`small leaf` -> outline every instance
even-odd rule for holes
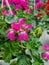
[[[20,56],[17,62],[17,65],[32,65],[30,61],[30,57],[29,59],[26,55],[20,55]]]
[[[11,15],[6,15],[5,17],[5,21],[9,24],[14,21],[17,22],[18,18],[19,17],[9,14]]]

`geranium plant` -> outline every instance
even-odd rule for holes
[[[45,30],[49,29],[48,26],[49,28],[49,7],[48,9],[49,5],[49,0],[46,2],[45,3],[40,0],[32,0],[34,1],[30,0],[2,0],[2,3],[0,5],[0,59],[5,60],[3,61],[8,62],[11,64],[9,65],[33,65],[31,64],[36,65],[44,65],[44,61],[47,60],[49,60],[49,54],[48,54],[49,52],[47,50],[49,50],[49,46],[45,44],[44,46],[43,46],[39,40],[39,39],[42,34],[43,30],[47,29]],[[44,51],[40,52],[39,51],[40,45],[41,46],[45,48],[42,49],[46,49],[45,53]],[[10,62],[13,58],[14,59],[16,58],[18,59],[13,62],[11,63]],[[32,60],[33,58],[33,62]]]

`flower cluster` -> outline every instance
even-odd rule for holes
[[[48,16],[49,14],[49,0],[47,0],[45,9],[47,14]]]
[[[35,5],[35,9],[37,9],[41,8],[44,4],[45,3],[40,0],[35,0],[37,1],[37,5]]]
[[[11,13],[10,12],[8,9],[8,11],[4,9],[3,8],[2,13],[3,15],[7,15]],[[15,11],[13,9],[12,11],[12,15],[16,15]]]
[[[43,14],[44,13],[40,12],[36,15],[37,17],[38,18],[39,18],[43,16]]]
[[[30,1],[30,0],[2,0],[2,9],[0,9],[1,10],[0,12],[1,12],[0,16],[1,14],[0,19],[0,42],[1,42],[0,44],[4,44],[2,45],[0,45],[1,46],[0,51],[1,49],[1,55],[3,59],[4,60],[8,62],[12,59],[17,57],[18,58],[16,62],[18,63],[14,65],[22,65],[20,64],[24,65],[22,64],[26,65],[30,65],[34,64],[39,65],[43,65],[44,63],[42,58],[47,59],[45,60],[49,60],[49,46],[48,44],[44,44],[44,53],[43,50],[39,56],[39,52],[40,54],[39,50],[38,50],[41,45],[40,40],[39,41],[41,34],[42,36],[43,29],[47,29],[45,30],[49,29],[48,25],[49,21],[49,15],[48,17],[49,13],[49,0],[45,1],[47,2],[45,4],[44,2],[40,0],[36,0],[36,5],[35,3],[33,4],[34,3]],[[34,61],[32,64],[31,61],[33,57]],[[9,49],[9,52],[7,52],[7,49]],[[29,54],[27,53],[26,52],[26,51],[30,53]],[[35,8],[34,5],[34,4],[35,4]],[[33,55],[34,57],[31,56]],[[33,26],[34,24],[34,28]],[[42,61],[39,61],[40,60]]]
[[[43,53],[42,56],[44,59],[49,60],[49,45],[48,44],[44,44],[44,49],[47,51]]]
[[[14,4],[14,6],[15,10],[20,10],[22,7],[24,11],[30,14],[32,12],[30,8],[28,6],[28,0],[8,0],[8,1],[10,5]],[[4,11],[2,11],[4,15],[10,14],[10,13],[9,9],[8,11],[4,9],[2,10]],[[4,0],[3,3],[4,6],[7,6],[6,1],[7,0]],[[16,15],[15,11],[13,10],[12,11],[13,15]]]
[[[45,3],[39,0],[35,0],[37,1],[37,6],[36,4],[35,9],[44,8],[42,9],[46,10],[46,14],[49,15],[49,0],[45,1],[47,2]],[[41,12],[37,14],[37,17],[40,17],[44,14]]]
[[[20,41],[24,40],[28,40],[29,39],[28,34],[29,30],[27,30],[32,28],[32,25],[30,24],[27,25],[25,19],[24,18],[20,18],[18,22],[12,22],[11,24],[11,28],[7,30],[7,37],[11,40],[15,40],[16,37],[15,36],[14,32],[18,33],[18,40]]]
[[[17,9],[17,7],[20,8],[22,7],[25,8],[28,6],[28,0],[8,0],[9,4],[15,4]],[[3,2],[3,6],[4,4],[6,7],[7,3],[6,5],[6,0],[4,0]]]

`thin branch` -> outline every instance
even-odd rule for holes
[[[3,8],[3,1],[5,0],[2,0],[1,8]]]
[[[6,4],[9,8],[10,13],[12,14],[12,11],[10,6],[8,0],[6,0]]]
[[[36,16],[36,12],[35,8],[36,4],[36,0],[34,0],[34,13]]]

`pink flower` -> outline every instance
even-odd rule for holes
[[[36,0],[36,2],[40,2],[40,0]]]
[[[26,4],[24,3],[28,4],[29,0],[20,0],[21,5],[22,4]]]
[[[28,40],[29,39],[28,36],[28,29],[32,28],[32,25],[31,24],[27,25],[24,18],[20,18],[19,21],[19,23],[21,27],[18,37],[19,42],[20,41],[24,40]]]
[[[27,41],[29,39],[28,34],[29,29],[33,28],[32,27],[32,25],[30,24],[27,25],[25,19],[24,18],[20,18],[17,24],[17,22],[12,22],[11,25],[12,31],[11,29],[7,31],[9,32],[8,33],[7,37],[11,40],[15,39],[14,32],[13,31],[17,32],[18,34],[18,39],[19,41],[26,40]]]
[[[8,29],[7,34],[8,39],[13,40],[11,41],[15,40],[15,37],[13,29]]]
[[[44,4],[42,1],[39,1],[35,7],[35,9],[41,8]]]
[[[4,6],[6,6],[6,0],[4,0],[3,3]],[[12,4],[12,1],[10,0],[8,0],[9,4]]]
[[[10,13],[9,9],[8,11],[4,9],[2,11],[3,15],[5,15],[5,16],[9,14],[10,14]],[[13,10],[12,9],[12,14],[15,15],[16,15],[15,11]]]
[[[30,24],[26,26],[26,28],[30,28],[34,27]]]
[[[31,9],[27,7],[24,11],[25,12],[29,13],[28,14],[32,13]]]
[[[4,8],[2,11],[3,15],[7,15],[11,13],[10,12],[5,10]]]
[[[19,21],[20,24],[22,22],[26,20],[24,18],[20,18]]]
[[[21,33],[19,33],[18,38],[19,41],[22,41],[23,39],[23,34]]]
[[[23,8],[26,8],[28,4],[28,0],[20,0],[20,4],[21,4]]]
[[[24,35],[23,39],[27,41],[29,39],[28,34],[29,33],[23,32],[24,33],[23,37]]]
[[[12,1],[10,0],[8,0],[9,4],[12,4]]]
[[[12,9],[12,14],[15,15],[16,15],[15,11],[13,10]]]
[[[26,42],[29,38],[28,39],[28,34],[26,32],[22,32],[18,35],[18,39],[19,41],[26,40]]]
[[[45,44],[43,45],[44,49],[48,50],[42,54],[42,57],[47,60],[49,60],[49,50],[48,52],[49,48],[48,44]]]
[[[46,52],[42,54],[42,57],[47,60],[49,60],[49,52]]]
[[[46,59],[47,54],[45,52],[44,54],[43,52],[42,57]]]
[[[27,25],[26,22],[24,18],[20,18],[19,21],[19,22],[22,27],[23,28],[28,29],[34,27],[30,24]]]
[[[21,26],[26,26],[26,23],[24,18],[20,18],[18,22],[19,22]]]
[[[19,4],[15,6],[16,11],[17,10],[20,10],[21,9],[21,5]]]
[[[16,32],[20,30],[20,24],[15,22],[13,22],[12,21],[11,26]]]
[[[49,60],[49,54],[47,57],[47,60]]]
[[[44,4],[41,0],[39,3],[38,1],[37,7],[39,7],[39,8]]]
[[[12,0],[12,3],[17,4],[21,3],[20,2],[20,0]]]
[[[5,0],[1,3],[3,3],[3,5],[7,5],[6,4]]]
[[[43,45],[44,49],[49,50],[49,45],[47,44],[45,44]]]

